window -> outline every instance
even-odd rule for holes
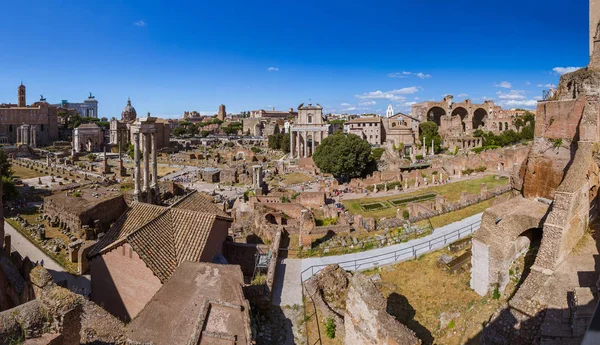
[[[311,124],[312,124],[312,115],[308,115],[308,123]]]

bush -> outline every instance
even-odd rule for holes
[[[252,152],[256,154],[261,152],[262,150],[260,148],[256,147],[252,147],[251,150]]]
[[[81,193],[78,191],[76,191],[72,194],[76,197],[81,197]]]
[[[411,217],[410,216],[408,210],[404,210],[402,213],[403,218],[407,220]]]
[[[499,291],[499,287],[497,285],[494,290],[492,295],[492,299],[496,300],[500,299],[501,295]]]
[[[385,149],[381,148],[376,148],[372,150],[371,154],[374,160],[380,160],[383,155],[383,154],[385,151]]]
[[[416,155],[415,158],[417,160],[421,160],[425,157],[424,156],[419,154],[420,155]]]
[[[554,149],[555,148],[560,148],[562,146],[563,142],[563,140],[559,138],[560,139],[555,139],[553,142]]]
[[[92,162],[95,160],[96,156],[93,154],[91,153],[86,156],[89,161]]]
[[[327,318],[325,325],[326,329],[326,334],[328,338],[333,339],[335,338],[336,326],[334,320],[331,318]]]

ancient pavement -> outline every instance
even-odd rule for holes
[[[358,270],[363,270],[387,265],[408,260],[413,258],[413,252],[409,248],[419,246],[415,253],[418,255],[437,250],[445,247],[443,240],[428,245],[429,241],[455,232],[459,229],[465,228],[465,232],[461,232],[460,238],[469,237],[472,223],[478,224],[472,227],[473,232],[477,229],[483,213],[479,213],[457,222],[452,223],[434,230],[433,234],[399,244],[361,252],[342,255],[301,259],[283,259],[278,262],[277,272],[274,287],[272,304],[282,306],[287,305],[302,304],[302,290],[300,280],[301,273],[312,266],[334,264],[340,264],[345,270],[355,270],[355,261],[359,263]],[[325,266],[314,268],[313,272],[305,272],[303,280],[309,279],[311,273],[316,273]],[[459,239],[457,235],[448,236],[448,244]],[[403,249],[407,250],[397,257],[392,253]],[[375,256],[379,257],[370,259]]]
[[[28,256],[33,263],[37,262],[39,263],[44,262],[44,266],[52,276],[55,282],[67,281],[66,287],[75,292],[86,295],[90,293],[91,286],[90,275],[79,276],[75,276],[67,272],[56,262],[50,257],[45,254],[22,235],[7,222],[4,222],[5,232],[7,235],[11,235],[11,245],[13,249],[19,252],[22,257]]]

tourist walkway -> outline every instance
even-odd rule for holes
[[[326,266],[332,264],[338,264],[343,268],[350,271],[363,270],[379,267],[412,259],[420,255],[440,249],[457,240],[468,236],[478,229],[483,213],[480,213],[436,229],[429,235],[403,243],[366,251],[342,255],[299,259],[283,259],[278,262],[277,274],[274,287],[272,304],[277,305],[293,305],[302,303],[302,291],[301,282],[306,280]]]
[[[11,242],[12,250],[17,250],[22,257],[28,257],[34,263],[38,262],[40,265],[43,259],[44,266],[52,276],[55,282],[62,282],[66,281],[66,287],[75,292],[85,295],[89,294],[91,291],[91,283],[89,275],[80,276],[76,276],[66,272],[62,266],[61,266],[32,243],[5,220],[4,225],[6,235],[11,235]]]

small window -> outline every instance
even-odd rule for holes
[[[311,124],[312,124],[312,115],[308,115],[308,123]]]

